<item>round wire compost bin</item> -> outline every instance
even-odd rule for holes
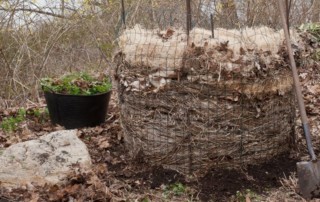
[[[294,120],[295,112],[291,73],[290,69],[284,59],[274,51],[275,46],[267,50],[261,47],[256,48],[244,43],[232,43],[239,39],[233,36],[226,41],[210,38],[210,33],[206,35],[206,30],[194,29],[190,32],[189,43],[186,43],[187,37],[184,31],[171,29],[170,37],[164,39],[159,31],[143,29],[138,25],[130,29],[126,29],[119,38],[120,50],[114,57],[116,64],[116,75],[121,113],[121,123],[125,133],[125,141],[133,157],[137,158],[153,165],[161,165],[166,168],[175,170],[186,175],[193,174],[199,176],[205,174],[209,168],[233,168],[250,164],[256,164],[264,162],[278,155],[288,152],[294,140]],[[202,40],[197,39],[197,33],[201,33]]]

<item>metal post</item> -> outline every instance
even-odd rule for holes
[[[216,37],[214,35],[214,27],[213,14],[210,14],[211,30],[212,32],[212,38]]]
[[[124,0],[121,0],[122,12],[122,21],[125,29],[126,27],[126,21],[125,16],[126,18],[125,13],[125,9]]]
[[[61,0],[61,15],[64,16],[65,16],[65,0]]]
[[[291,5],[292,1],[290,0],[285,0],[285,10],[286,14],[285,12],[287,27],[289,31],[289,36],[290,34],[290,15]]]
[[[187,39],[189,45],[189,35],[191,28],[191,19],[192,21],[191,16],[191,2],[190,0],[186,0],[186,4],[187,16],[186,15],[187,19],[187,28],[186,26],[187,30]]]

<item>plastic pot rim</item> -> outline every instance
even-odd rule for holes
[[[43,90],[44,93],[49,93],[58,95],[63,96],[78,97],[92,97],[102,95],[107,94],[112,92],[112,90],[107,91],[102,93],[100,93],[89,95],[79,95],[65,94],[59,93],[52,91],[45,91]]]

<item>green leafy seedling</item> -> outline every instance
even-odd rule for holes
[[[142,199],[141,202],[150,202],[149,198],[146,197]]]
[[[178,195],[178,196],[183,194],[184,192],[185,194],[186,187],[181,183],[176,183],[172,185],[171,184],[171,189],[174,194],[174,195]]]
[[[244,190],[246,191],[240,192],[242,191],[237,191],[236,194],[236,198],[238,202],[246,202],[246,197],[248,197],[252,200],[259,200],[259,198],[258,194],[257,194],[253,191],[249,189]]]
[[[42,113],[41,114],[41,110],[39,109],[34,109],[33,112],[34,116],[37,116],[35,117],[40,118]]]
[[[100,75],[97,77],[92,76],[84,72],[76,73],[66,75],[56,79],[52,78],[44,78],[40,80],[40,85],[41,83],[42,89],[46,92],[52,92],[61,94],[76,95],[93,95],[107,92],[111,90],[112,86],[111,82],[106,75]]]
[[[36,108],[32,109],[29,109],[27,112],[27,114],[31,116],[31,117],[35,117],[36,118],[38,122],[42,123],[48,120],[49,117],[49,113],[48,108]]]
[[[320,24],[318,23],[306,23],[308,24],[304,24],[299,27],[300,30],[302,31],[306,31],[308,32],[315,37],[315,38],[319,43],[320,39]]]
[[[164,194],[164,195],[166,198],[171,195],[180,196],[186,192],[186,187],[182,183],[178,182],[176,183],[175,183],[165,187]]]
[[[11,116],[4,118],[1,124],[1,128],[6,132],[11,132],[16,130],[18,126],[18,124],[25,120],[26,114],[26,110],[24,108],[20,108],[16,114],[15,116]]]

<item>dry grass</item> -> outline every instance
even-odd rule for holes
[[[298,180],[295,175],[295,173],[291,173],[293,174],[289,176],[284,176],[281,180],[282,187],[276,190],[273,190],[269,191],[267,196],[266,196],[264,201],[269,202],[279,201],[290,202],[294,202],[298,201],[302,202],[306,202],[306,200],[301,197],[298,193],[298,183],[297,185]],[[311,200],[315,202],[319,200],[314,199],[316,200]]]

